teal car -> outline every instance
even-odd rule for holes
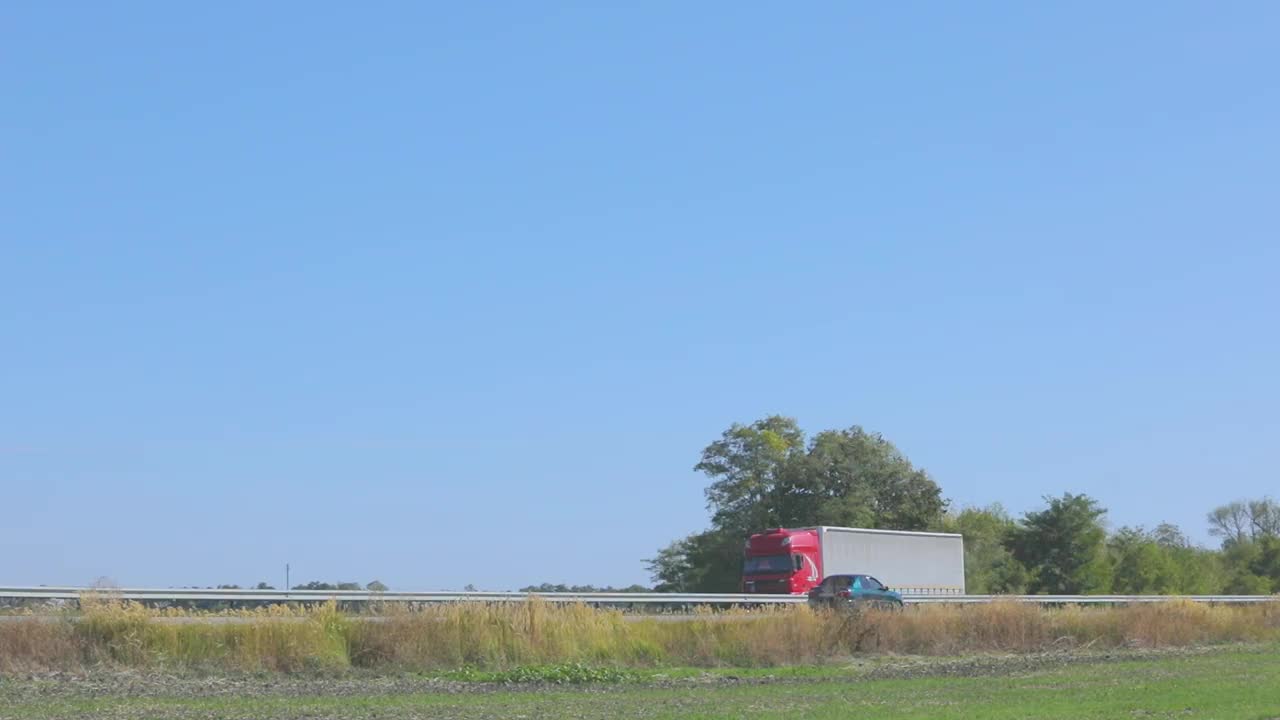
[[[827,576],[821,584],[808,593],[808,603],[813,608],[855,608],[874,607],[898,609],[903,608],[903,601],[900,594],[891,590],[878,580],[868,575],[852,574]]]

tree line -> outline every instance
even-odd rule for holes
[[[637,584],[619,588],[611,586],[577,585],[569,585],[560,583],[554,584],[548,582],[519,588],[519,592],[532,593],[643,593],[652,592],[651,588]]]
[[[290,590],[346,591],[359,591],[382,592],[388,591],[389,587],[380,581],[375,580],[365,584],[354,582],[341,581],[335,582],[313,581],[292,586]],[[256,590],[276,590],[275,586],[265,582],[260,582],[248,588]],[[242,589],[242,586],[235,584],[221,584],[216,586],[217,589]]]
[[[1280,592],[1280,504],[1268,498],[1231,502],[1207,513],[1209,532],[1221,541],[1218,548],[1197,547],[1179,527],[1165,523],[1152,528],[1122,527],[1110,532],[1104,521],[1107,510],[1088,495],[1068,493],[1044,499],[1044,506],[1014,518],[999,505],[953,509],[932,477],[881,435],[856,426],[806,436],[792,417],[770,416],[747,425],[734,424],[704,450],[695,468],[711,480],[705,492],[712,527],[672,542],[646,563],[658,592],[732,592],[738,589],[745,538],[766,528],[829,525],[884,529],[956,532],[964,535],[966,588],[969,593],[1126,594],[1262,594]]]

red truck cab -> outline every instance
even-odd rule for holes
[[[823,577],[818,534],[814,529],[787,530],[781,527],[750,536],[746,544],[742,581],[742,593],[788,594],[804,594],[818,585]]]

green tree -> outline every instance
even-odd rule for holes
[[[690,556],[695,537],[691,535],[685,538],[678,540],[659,550],[656,556],[645,560],[646,567],[654,583],[656,592],[689,592],[690,588],[698,584],[701,578],[700,569],[693,566]]]
[[[1280,538],[1273,535],[1267,535],[1257,540],[1257,551],[1249,569],[1257,576],[1266,580],[1268,584],[1267,592],[1280,592]]]
[[[1225,591],[1234,594],[1264,594],[1280,591],[1280,505],[1270,498],[1235,501],[1214,509],[1208,516],[1210,533],[1222,538],[1221,560],[1226,577]]]
[[[1028,569],[1030,575],[1028,588],[1032,593],[1073,594],[1104,592],[1109,588],[1111,571],[1106,553],[1106,533],[1101,521],[1106,512],[1093,498],[1067,493],[1060,498],[1046,497],[1047,506],[1044,510],[1026,513],[1010,535],[1008,545],[1014,557]]]
[[[770,416],[747,425],[734,424],[704,450],[695,468],[711,479],[705,493],[713,527],[672,543],[646,562],[658,589],[709,592],[733,591],[739,587],[743,543],[753,533],[772,527],[802,527],[822,524],[908,530],[926,529],[938,525],[947,506],[937,485],[924,470],[915,467],[890,441],[859,427],[821,432],[809,442],[793,418]]]
[[[714,527],[744,531],[781,525],[783,520],[773,502],[786,467],[791,460],[803,451],[805,438],[794,419],[778,416],[771,416],[747,426],[735,424],[704,449],[701,459],[693,468],[713,479],[705,492]]]
[[[337,589],[335,586],[329,583],[318,581],[311,581],[304,584],[296,585],[291,589],[296,590],[333,590]]]
[[[359,583],[353,582],[342,582],[332,583],[317,581],[310,581],[309,583],[294,586],[292,590],[323,590],[354,591],[358,591],[363,589]]]
[[[855,426],[845,430],[820,432],[802,455],[793,455],[778,485],[771,494],[771,506],[776,508],[783,525],[822,524],[905,530],[922,530],[939,523],[946,506],[939,487],[924,470],[916,468],[894,445],[880,435]]]
[[[691,535],[664,548],[653,558],[645,561],[657,592],[734,592],[739,588],[745,536],[733,531],[713,529]]]
[[[1124,527],[1111,537],[1108,543],[1114,565],[1112,588],[1114,592],[1128,594],[1169,594],[1177,591],[1178,572],[1169,548],[1161,546],[1152,534],[1141,528]]]
[[[1026,570],[1013,556],[1006,544],[1017,525],[1000,504],[996,503],[984,508],[966,508],[958,513],[946,515],[940,527],[943,531],[962,534],[964,541],[966,590],[972,594],[1018,594],[1024,592],[1028,579]]]
[[[373,592],[385,592],[389,590],[389,587],[380,581],[374,580],[366,585],[366,590]]]
[[[1249,501],[1249,515],[1255,538],[1275,538],[1280,537],[1280,504],[1268,497],[1257,500]]]
[[[1224,545],[1258,540],[1267,537],[1280,537],[1280,504],[1268,497],[1260,499],[1235,501],[1214,509],[1208,516],[1211,534],[1223,538]]]
[[[1219,552],[1194,546],[1182,531],[1172,524],[1163,523],[1150,532],[1150,537],[1167,555],[1173,567],[1174,578],[1170,592],[1181,594],[1214,594],[1222,592],[1227,582],[1223,564]]]
[[[1255,594],[1270,594],[1273,590],[1273,581],[1258,570],[1265,570],[1266,563],[1264,559],[1263,545],[1261,541],[1246,540],[1242,541],[1228,539],[1224,544],[1222,555],[1227,574],[1227,580],[1224,591],[1230,594],[1250,595]]]
[[[1150,533],[1150,537],[1159,545],[1163,548],[1170,549],[1184,548],[1192,546],[1190,541],[1180,528],[1170,523],[1161,523]]]
[[[1247,508],[1244,502],[1236,501],[1216,508],[1208,514],[1208,520],[1210,527],[1210,534],[1223,538],[1224,544],[1241,543],[1251,538],[1250,525],[1247,515]]]
[[[520,588],[519,592],[534,593],[565,592],[570,593],[646,593],[651,592],[650,588],[637,584],[620,588],[610,586],[576,585],[542,583],[538,585],[533,585]]]

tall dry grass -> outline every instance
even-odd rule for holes
[[[880,650],[910,654],[942,655],[969,652],[1031,652],[1060,647],[1172,647],[1232,642],[1280,640],[1280,603],[1211,606],[1186,600],[1116,607],[1069,606],[1060,608],[1046,608],[1008,601],[964,606],[924,605],[897,616],[869,615],[866,622],[874,627],[868,639]]]
[[[67,669],[78,666],[81,652],[72,624],[63,620],[50,620],[35,618],[24,618],[20,620],[0,622],[0,674],[52,669]]]
[[[535,599],[527,602],[494,604],[460,603],[430,606],[420,610],[390,609],[379,617],[351,625],[352,664],[363,667],[398,666],[432,668],[454,668],[462,666],[495,667],[564,662],[584,662],[633,665],[655,664],[662,659],[661,648],[651,642],[619,611],[593,609],[582,605],[554,605]]]
[[[1245,641],[1280,641],[1280,603],[1240,606],[1213,606],[1183,602],[1117,607],[1044,608],[1011,602],[961,606],[929,605],[861,613],[815,612],[803,607],[756,611],[698,612],[686,620],[626,616],[616,611],[541,602],[445,604],[417,610],[389,607],[374,617],[342,615],[332,603],[308,608],[282,606],[205,615],[153,610],[129,602],[85,601],[80,617],[0,623],[0,672],[103,666],[293,672],[314,670],[375,669],[447,670],[465,666],[500,669],[526,665],[570,662],[631,667],[670,665],[711,666],[767,666],[835,661],[866,653],[945,655],[980,652],[1023,653],[1055,648],[1167,647]]]
[[[348,668],[349,619],[337,612],[334,603],[304,609],[282,605],[253,610],[208,614],[187,614],[180,611],[149,609],[139,604],[99,598],[84,598],[81,614],[50,618],[30,618],[0,623],[0,672],[109,666],[159,668],[200,668],[248,671],[295,672],[305,670],[342,669]]]

